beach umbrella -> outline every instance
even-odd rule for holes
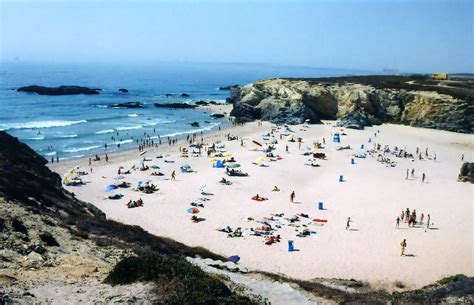
[[[196,214],[200,212],[201,211],[197,208],[194,207],[192,208],[187,209],[187,212],[192,214]]]

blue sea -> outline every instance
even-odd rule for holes
[[[136,139],[143,138],[145,134],[153,138],[184,137],[188,134],[211,131],[229,126],[227,119],[211,119],[210,114],[198,109],[177,110],[154,107],[153,103],[212,101],[224,103],[230,91],[218,90],[219,87],[237,84],[242,85],[261,79],[276,77],[308,77],[337,76],[353,74],[368,74],[368,71],[355,71],[298,67],[279,67],[263,65],[228,64],[193,64],[183,63],[142,65],[78,64],[48,64],[15,62],[0,64],[0,129],[18,138],[47,159],[55,158],[66,159],[105,153],[104,144],[107,143],[107,152],[129,148],[137,146]],[[75,85],[103,89],[99,95],[42,96],[35,93],[16,92],[16,88],[29,85],[57,86],[64,85]],[[109,108],[108,105],[125,102],[141,102],[146,105],[144,109]],[[200,127],[191,127],[190,122],[199,121]],[[128,89],[128,93],[119,92],[120,87]],[[187,93],[190,97],[179,97],[183,93]],[[174,94],[170,98],[165,94]]]

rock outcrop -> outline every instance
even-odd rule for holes
[[[192,109],[197,107],[197,105],[195,105],[184,103],[154,103],[154,106],[158,108],[165,108],[184,109]]]
[[[140,102],[127,102],[123,103],[119,103],[113,104],[106,106],[109,108],[145,108],[144,104]]]
[[[304,79],[272,79],[258,81],[242,87],[236,91],[232,91],[228,102],[234,103],[231,115],[236,117],[237,121],[251,121],[257,119],[267,120],[276,123],[298,124],[308,120],[314,123],[318,123],[323,119],[339,120],[341,126],[359,129],[368,126],[385,122],[398,123],[414,126],[440,129],[468,133],[472,133],[472,124],[474,120],[474,89],[470,85],[446,88],[441,86],[421,85],[419,78],[401,77],[360,77],[360,84],[357,77],[348,78]]]
[[[459,177],[458,175],[458,180],[464,182],[469,182],[474,183],[474,162],[465,162],[461,167]]]
[[[130,91],[128,89],[124,88],[120,88],[118,91],[122,93],[127,93]]]
[[[36,93],[40,95],[73,95],[82,94],[91,95],[100,93],[101,89],[94,89],[86,87],[76,86],[68,86],[52,87],[48,87],[42,86],[35,85],[31,86],[21,87],[16,90],[19,92]]]

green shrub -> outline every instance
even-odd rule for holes
[[[167,303],[174,304],[254,304],[249,298],[235,296],[227,286],[217,279],[212,277],[204,272],[198,267],[191,264],[182,258],[157,254],[144,254],[139,256],[128,257],[119,262],[108,275],[104,282],[114,285],[121,284],[127,284],[140,281],[154,281],[158,286],[164,282],[172,282],[175,288]],[[157,287],[157,291],[161,291],[160,287]]]

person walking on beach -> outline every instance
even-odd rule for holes
[[[349,216],[346,223],[346,230],[349,230],[350,228],[350,223],[352,222]]]
[[[397,217],[396,222],[396,227],[398,230],[400,222],[400,217]]]
[[[400,218],[402,221],[404,220],[405,212],[402,210]]]
[[[176,173],[174,170],[171,175],[171,180],[174,181],[175,181],[176,177]]]
[[[92,159],[90,157],[88,163],[90,166],[91,164]]]
[[[405,212],[405,222],[408,222],[409,220],[410,215],[410,211],[408,207]]]
[[[424,215],[425,214],[421,213],[420,220],[420,225],[423,225]]]
[[[56,156],[56,163],[59,163],[59,158],[60,157]]]
[[[422,183],[424,183],[426,178],[426,176],[424,172],[422,175]]]
[[[415,171],[414,167],[411,171],[411,178],[414,178]]]
[[[405,250],[407,245],[406,240],[407,239],[402,239],[404,240],[400,243],[401,249],[401,256],[404,256],[405,254]]]
[[[51,163],[54,164],[54,157],[51,157]]]
[[[293,203],[295,198],[295,193],[293,190],[292,193],[290,195],[290,202]]]
[[[406,174],[406,178],[404,179],[408,180],[409,176],[409,169],[407,169]]]
[[[430,214],[428,214],[427,217],[427,229],[431,228],[430,227]]]
[[[286,145],[285,152],[289,153],[289,149],[288,145]]]

